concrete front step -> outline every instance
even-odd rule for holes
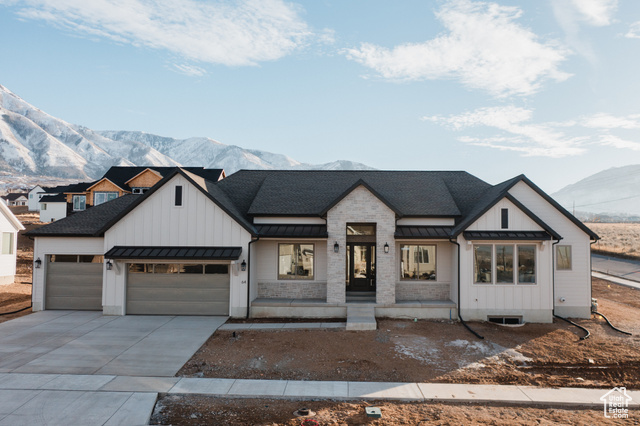
[[[373,306],[353,305],[347,306],[347,319],[346,330],[349,331],[375,330],[378,327],[375,319],[375,309]]]

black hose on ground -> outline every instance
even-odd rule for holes
[[[554,314],[554,317],[558,318],[581,329],[586,332],[585,336],[580,337],[580,340],[585,340],[589,338],[590,334],[589,330],[582,326],[581,326],[574,322],[568,319]]]
[[[620,333],[626,334],[627,335],[632,336],[632,333],[621,330],[612,325],[612,324],[608,319],[606,316],[601,313],[596,311],[592,311],[593,314],[599,315],[603,318],[604,318],[607,323],[611,328]]]
[[[0,316],[8,315],[18,313],[26,310],[32,308],[32,304],[28,305],[30,306],[11,312],[0,313]]]

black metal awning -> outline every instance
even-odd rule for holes
[[[410,239],[435,239],[450,238],[453,228],[445,226],[396,226],[395,239],[401,239],[405,238]]]
[[[105,258],[114,259],[147,259],[170,260],[238,260],[242,252],[242,247],[165,247],[120,246],[114,246],[105,254]]]
[[[466,240],[551,240],[551,236],[545,231],[466,231],[462,234]]]
[[[256,228],[260,237],[271,238],[277,238],[281,237],[286,238],[328,238],[327,228],[326,225],[312,225],[290,224],[266,224],[264,225],[256,225]]]

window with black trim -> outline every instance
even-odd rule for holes
[[[314,279],[314,244],[293,244],[283,243],[278,245],[279,249],[278,260],[278,279]]]
[[[176,185],[175,188],[175,193],[174,206],[182,206],[183,204],[183,187],[180,185]]]
[[[517,284],[524,285],[536,283],[536,245],[530,244],[477,244],[473,246],[474,260],[474,284]],[[517,260],[517,269],[513,268],[516,263]]]
[[[507,208],[503,208],[502,210],[501,208],[501,229],[508,229],[509,227],[509,219],[508,215],[509,211]]]

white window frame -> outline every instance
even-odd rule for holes
[[[93,204],[94,206],[106,203],[107,202],[117,198],[119,193],[116,191],[98,191],[93,193]],[[100,195],[104,195],[105,199],[105,200],[99,203],[97,203],[97,196]],[[114,198],[109,199],[109,194],[115,194]]]
[[[400,258],[399,263],[400,270],[399,273],[400,277],[400,281],[416,282],[425,283],[434,283],[438,281],[438,263],[437,244],[431,243],[401,243],[399,253]],[[403,269],[402,265],[403,259],[403,247],[433,247],[433,255],[434,271],[435,279],[431,280],[416,278],[403,278]],[[414,252],[414,256],[419,253],[418,252]]]
[[[2,232],[2,241],[1,254],[4,255],[13,255],[14,253],[15,237],[13,232]]]
[[[72,198],[72,205],[73,211],[82,211],[86,210],[86,195],[73,195]],[[76,208],[76,199],[80,199],[83,198],[84,200],[82,208]]]

